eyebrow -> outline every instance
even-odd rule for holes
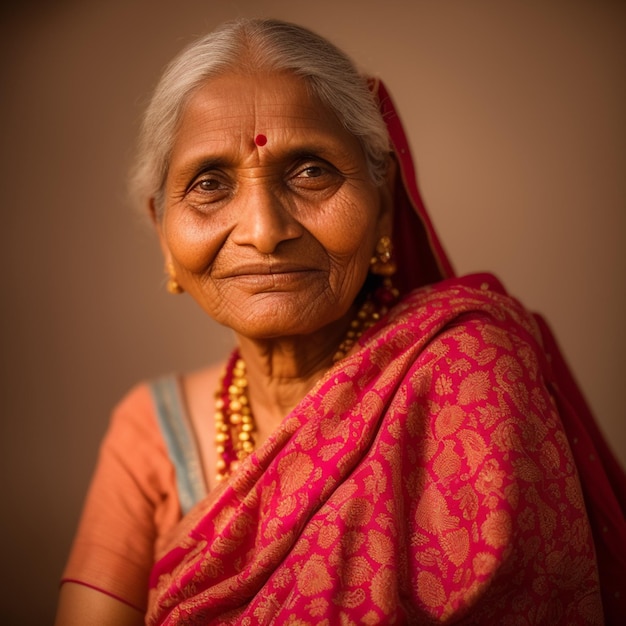
[[[293,162],[308,158],[319,158],[325,160],[334,160],[334,158],[341,157],[343,150],[338,149],[337,145],[330,145],[327,143],[307,143],[292,148],[288,148],[283,151],[276,152],[276,161],[281,162]],[[234,159],[224,156],[205,156],[192,160],[180,167],[177,173],[177,178],[182,178],[188,180],[196,177],[203,172],[218,169],[231,169],[237,166]]]
[[[179,168],[178,175],[186,178],[198,176],[200,173],[214,169],[227,169],[232,167],[232,161],[223,157],[202,157],[197,159],[193,159]]]

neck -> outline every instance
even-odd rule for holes
[[[378,306],[374,300],[367,298],[357,312],[355,305],[340,319],[311,334],[263,341],[239,336],[239,350],[232,354],[216,394],[216,447],[219,457],[217,466],[218,480],[222,480],[244,458],[273,432],[287,414],[301,401],[327,369],[350,352],[362,333],[375,323],[386,310],[390,300],[377,292],[383,304]],[[389,284],[385,288],[394,299],[398,295]]]
[[[316,332],[309,335],[266,340],[259,340],[238,336],[240,354],[245,362],[251,408],[259,425],[263,422],[269,422],[270,428],[276,425],[295,407],[333,363],[333,358],[355,314],[356,308],[351,308],[346,315]]]

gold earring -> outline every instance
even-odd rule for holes
[[[184,293],[183,287],[179,284],[176,278],[175,271],[172,263],[168,262],[166,266],[166,271],[169,276],[166,286],[167,291],[171,294],[175,295]]]
[[[393,259],[393,246],[391,238],[385,235],[381,237],[376,246],[374,255],[370,261],[370,270],[373,274],[388,277],[396,273],[397,267]]]

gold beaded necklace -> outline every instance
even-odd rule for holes
[[[245,363],[236,349],[228,361],[215,394],[215,439],[218,458],[216,466],[218,483],[223,480],[254,450],[256,426],[247,395],[247,383]],[[365,331],[372,327],[387,311],[390,301],[380,303],[373,299],[367,298],[350,324],[345,336],[333,357],[333,364],[345,357]],[[395,299],[398,292],[394,289],[392,293]]]
[[[237,464],[252,452],[254,448],[254,434],[256,430],[246,391],[248,383],[245,373],[245,363],[236,349],[230,358],[215,395],[215,437],[218,460],[216,465],[218,482],[236,468]]]

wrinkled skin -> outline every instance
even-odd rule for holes
[[[390,230],[389,194],[371,181],[361,146],[329,109],[310,96],[303,81],[289,74],[227,75],[209,80],[194,93],[185,109],[174,146],[165,187],[164,214],[157,226],[166,259],[172,263],[179,283],[211,317],[245,337],[263,341],[298,335],[302,341],[319,341],[318,332],[330,338],[329,352],[333,350],[351,314],[350,308],[366,276],[376,241]],[[257,146],[254,138],[261,133],[268,138],[265,146]],[[340,320],[341,330],[326,332],[322,329]]]

